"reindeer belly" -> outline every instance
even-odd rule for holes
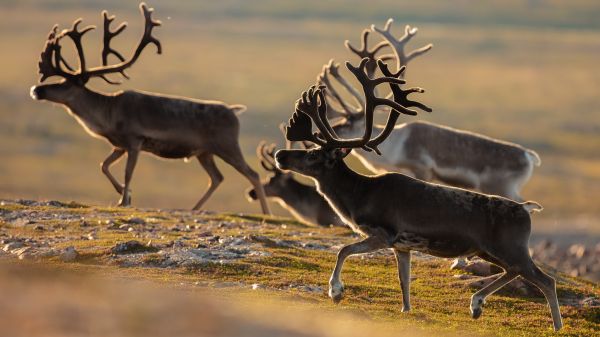
[[[440,257],[452,257],[472,255],[476,250],[463,240],[447,237],[448,238],[431,237],[408,232],[401,232],[393,239],[392,246],[397,249],[404,250],[413,250]]]
[[[159,157],[172,159],[187,158],[195,155],[193,147],[188,144],[177,143],[173,142],[154,139],[150,138],[145,138],[142,145],[142,150],[154,154]]]

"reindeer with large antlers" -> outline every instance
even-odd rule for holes
[[[221,158],[246,177],[255,188],[264,213],[270,213],[258,175],[245,161],[238,143],[239,131],[238,115],[246,109],[244,105],[229,105],[216,101],[207,101],[135,91],[121,91],[111,94],[97,92],[85,86],[91,78],[100,78],[111,84],[119,84],[106,76],[117,73],[125,78],[129,78],[126,72],[137,60],[147,45],[154,44],[160,54],[162,45],[152,34],[153,29],[162,23],[151,18],[152,10],[142,3],[140,9],[145,21],[144,33],[131,58],[127,60],[109,45],[111,40],[125,29],[126,23],[121,24],[114,32],[109,28],[115,16],[109,16],[105,10],[102,14],[104,21],[104,34],[102,56],[102,66],[87,69],[82,43],[82,36],[95,27],[91,26],[78,30],[81,19],[76,20],[71,29],[59,32],[57,24],[50,32],[39,63],[40,83],[50,77],[62,77],[62,81],[50,84],[39,84],[31,88],[31,95],[34,99],[51,101],[63,105],[92,136],[106,139],[114,148],[111,154],[102,162],[101,169],[121,197],[119,206],[131,205],[130,186],[132,176],[140,151],[146,151],[160,157],[173,159],[196,157],[210,177],[209,187],[193,208],[200,209],[224,179],[214,162],[215,155]],[[79,68],[76,72],[61,55],[61,42],[66,36],[74,42],[79,59]],[[109,171],[110,166],[125,154],[127,154],[124,184],[120,184]],[[108,58],[112,54],[121,62],[109,66]]]
[[[541,210],[541,206],[534,202],[521,203],[498,196],[487,195],[456,188],[433,184],[398,173],[391,173],[375,176],[365,176],[352,171],[342,160],[355,148],[379,153],[378,147],[391,133],[400,113],[413,115],[417,112],[407,107],[416,105],[406,99],[407,93],[421,91],[399,88],[405,82],[398,78],[400,72],[394,75],[380,59],[377,64],[385,77],[371,78],[366,71],[367,57],[357,67],[346,65],[363,87],[364,95],[365,128],[360,138],[344,139],[339,137],[327,119],[327,104],[323,88],[311,87],[296,104],[296,109],[286,130],[286,138],[290,141],[310,141],[318,146],[312,149],[279,150],[275,156],[278,168],[292,171],[311,178],[315,181],[319,192],[324,196],[342,219],[356,232],[363,236],[365,240],[345,246],[339,251],[336,264],[329,282],[329,295],[335,303],[343,298],[344,288],[340,276],[344,261],[348,256],[384,249],[392,249],[396,256],[403,299],[403,312],[410,309],[409,291],[410,277],[410,251],[414,250],[441,257],[478,256],[504,269],[505,273],[472,296],[470,307],[473,319],[481,316],[484,299],[520,275],[541,290],[549,303],[555,330],[559,330],[562,326],[554,279],[542,272],[530,258],[528,247],[531,225],[530,212]],[[374,109],[381,105],[391,107],[386,125],[377,137],[372,137]],[[381,83],[389,83],[393,93],[393,100],[376,97],[372,90]],[[317,126],[318,134],[312,131],[312,122]]]
[[[516,144],[492,138],[471,132],[422,121],[404,123],[395,127],[388,140],[381,148],[382,156],[359,149],[353,152],[368,169],[376,173],[396,171],[400,168],[407,169],[417,178],[428,181],[436,180],[454,186],[477,190],[489,194],[495,194],[521,201],[520,190],[531,177],[534,166],[539,166],[541,162],[536,152]],[[344,121],[334,124],[333,129],[342,137],[355,137],[360,135],[365,125],[362,97],[349,81],[339,73],[339,65],[331,60],[318,77],[318,82],[327,86],[328,115],[332,118],[342,117]],[[346,47],[360,58],[368,57],[373,60],[384,47],[392,46],[393,55],[383,55],[381,59],[396,59],[397,70],[431,49],[431,43],[407,53],[406,46],[417,34],[417,28],[406,26],[403,37],[397,38],[391,33],[391,25],[393,21],[389,19],[382,30],[374,26],[370,28],[385,39],[369,50],[368,44],[369,30],[363,31],[361,48],[355,48],[346,40]],[[353,103],[343,98],[334,85],[334,80],[352,97]],[[373,63],[366,68],[371,77],[375,72],[376,68]]]
[[[257,148],[257,154],[264,169],[272,175],[262,184],[267,198],[273,199],[300,221],[314,224],[322,226],[344,226],[345,224],[331,207],[322,195],[318,193],[314,186],[304,184],[295,179],[292,173],[280,170],[276,166],[274,159],[275,143],[268,146],[262,141]],[[256,188],[248,191],[248,195],[251,200],[257,200]]]

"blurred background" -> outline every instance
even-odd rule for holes
[[[374,23],[381,27],[389,17],[394,18],[393,32],[400,36],[406,23],[421,29],[410,46],[414,48],[433,42],[435,48],[409,65],[408,83],[428,89],[420,99],[434,108],[434,112],[416,117],[519,143],[538,152],[543,162],[523,191],[524,198],[539,201],[546,209],[534,218],[534,233],[568,236],[595,242],[600,236],[600,73],[600,4],[595,1],[500,0],[496,1],[254,1],[149,1],[164,25],[155,31],[164,46],[163,55],[156,55],[150,47],[129,72],[132,79],[117,88],[92,79],[91,88],[106,91],[137,89],[247,105],[249,109],[241,117],[241,145],[251,165],[263,175],[253,151],[260,140],[284,143],[276,125],[287,120],[301,91],[310,86],[328,59],[358,61],[342,46],[346,38],[358,46],[360,32]],[[86,1],[62,0],[31,1],[1,0],[0,35],[3,47],[0,83],[0,198],[13,198],[74,200],[89,204],[114,205],[118,197],[98,166],[111,150],[109,144],[90,137],[62,107],[29,99],[29,88],[37,82],[37,61],[49,29],[56,23],[68,28],[75,18],[82,17],[85,24],[101,25],[100,10],[106,9],[120,21],[129,21],[129,28],[114,41],[115,48],[128,56],[136,45],[143,26],[136,1]],[[140,207],[191,208],[205,190],[208,178],[197,162],[168,161],[142,155],[132,181],[133,204]],[[216,211],[259,212],[259,205],[249,203],[244,196],[249,183],[222,162],[217,162],[226,179],[205,208]],[[89,64],[100,61],[101,30],[96,30],[83,40]],[[124,160],[112,169],[121,180]],[[74,52],[63,51],[73,61]]]

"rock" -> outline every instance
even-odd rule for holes
[[[211,237],[213,236],[212,232],[208,231],[204,231],[206,232],[202,232],[198,234],[198,237],[202,238],[203,237]]]
[[[20,260],[28,259],[32,257],[33,257],[31,247],[22,247],[11,251],[12,254],[17,256]]]
[[[96,240],[97,238],[96,233],[92,232],[88,233],[86,238],[89,240]]]
[[[133,240],[122,243],[118,243],[111,249],[111,253],[116,255],[131,254],[143,253],[150,252],[157,252],[158,248],[150,246],[144,245],[138,241]]]
[[[462,258],[456,258],[458,259],[454,259],[454,260],[450,267],[450,270],[454,270],[458,269],[459,270],[464,270],[467,264],[466,260]]]
[[[587,251],[585,245],[581,244],[574,244],[570,246],[568,250],[568,254],[574,256],[578,259],[579,259],[583,258]]]
[[[130,224],[137,224],[142,225],[146,224],[146,221],[143,219],[139,217],[133,217],[126,220],[126,222]]]
[[[79,255],[79,253],[77,252],[73,246],[69,246],[62,251],[60,255],[60,259],[64,262],[72,262],[76,260]]]
[[[39,224],[35,226],[34,229],[34,230],[39,231],[44,231],[45,229],[45,227],[43,225]]]
[[[24,246],[24,243],[21,241],[13,241],[9,243],[8,243],[3,247],[3,251],[7,252],[11,252],[13,250],[20,248]]]
[[[257,243],[261,243],[263,246],[271,248],[286,248],[290,247],[289,243],[278,240],[274,240],[265,236],[257,235],[249,235],[248,238],[249,240]]]
[[[582,299],[580,302],[581,305],[585,307],[589,307],[600,308],[600,298],[592,297],[589,297]]]

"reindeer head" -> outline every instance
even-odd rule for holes
[[[104,22],[104,31],[102,57],[102,66],[96,67],[90,69],[86,68],[86,62],[82,44],[82,38],[84,34],[94,29],[94,26],[88,26],[79,31],[78,27],[83,20],[78,18],[70,29],[58,32],[58,25],[54,26],[49,34],[38,65],[41,77],[38,84],[32,87],[30,93],[33,99],[43,99],[59,103],[64,103],[79,90],[81,90],[92,77],[99,77],[111,84],[121,84],[106,77],[108,74],[119,73],[125,78],[130,79],[125,70],[133,65],[148,44],[154,44],[157,48],[157,53],[161,54],[161,44],[152,34],[153,27],[161,25],[160,21],[153,20],[151,16],[154,10],[141,3],[140,10],[145,20],[145,29],[140,42],[131,58],[127,60],[118,52],[110,47],[110,40],[119,34],[126,28],[127,24],[123,23],[114,31],[110,31],[110,24],[116,17],[108,15],[106,11],[101,12]],[[74,70],[61,55],[61,40],[68,36],[73,42],[77,51],[79,63],[79,70]],[[50,77],[58,77],[63,79],[59,82],[48,84],[40,84]],[[121,61],[117,64],[108,65],[108,57],[111,53]]]
[[[303,92],[302,97],[296,103],[295,111],[286,129],[286,137],[288,141],[310,141],[318,146],[312,149],[296,150],[287,149],[277,151],[275,157],[278,169],[289,170],[311,177],[316,178],[337,165],[354,148],[361,148],[381,154],[377,147],[388,137],[401,113],[412,115],[417,115],[416,111],[405,107],[414,103],[406,98],[410,92],[424,92],[419,88],[401,89],[398,85],[406,83],[400,77],[406,67],[402,67],[396,74],[391,72],[382,60],[377,60],[377,65],[385,77],[371,78],[366,67],[369,59],[364,57],[357,68],[346,61],[346,66],[362,86],[364,94],[365,129],[362,137],[351,139],[340,139],[329,123],[327,116],[327,103],[325,97],[326,86],[313,86],[307,91]],[[379,135],[372,139],[373,118],[375,108],[382,105],[389,106],[391,110],[385,127]],[[393,94],[393,100],[377,97],[374,92],[376,86],[383,83],[389,83]],[[319,133],[312,133],[312,121],[317,127]]]
[[[280,197],[288,190],[290,182],[293,178],[292,174],[288,172],[285,172],[277,168],[274,159],[275,144],[267,146],[265,142],[261,142],[256,149],[257,155],[263,168],[273,174],[265,181],[261,183],[265,191],[266,197]],[[257,194],[254,188],[248,191],[248,197],[252,200],[257,200]]]

